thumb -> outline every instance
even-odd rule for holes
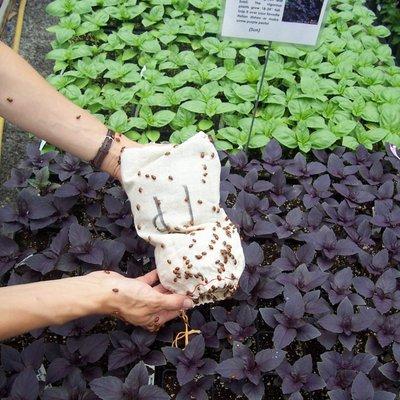
[[[182,295],[176,294],[160,294],[160,303],[159,308],[162,310],[168,310],[173,311],[186,310],[194,307],[193,301],[188,297]]]
[[[145,283],[151,286],[158,282],[158,277],[157,270],[155,269],[146,274],[135,279],[137,279],[137,280]]]

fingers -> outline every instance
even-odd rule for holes
[[[168,294],[172,293],[161,284],[159,284],[153,287],[153,289],[154,289],[160,293],[163,294]]]
[[[157,270],[155,269],[150,272],[140,277],[136,278],[137,280],[145,283],[151,286],[158,282],[158,279]]]
[[[160,316],[158,315],[153,315],[151,318],[150,322],[145,326],[145,329],[149,330],[151,332],[157,332],[161,327]]]
[[[159,309],[161,310],[176,311],[185,310],[193,308],[194,304],[192,300],[186,296],[175,294],[159,294]]]
[[[149,330],[151,332],[155,332],[159,330],[165,323],[178,317],[180,312],[178,311],[161,311],[160,313],[153,316],[152,316],[151,320],[145,327],[145,329]]]

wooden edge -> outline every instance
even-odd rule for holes
[[[0,39],[1,37],[6,24],[10,9],[15,0],[3,0],[2,4],[0,6]]]

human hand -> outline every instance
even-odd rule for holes
[[[191,299],[181,295],[169,293],[161,284],[157,285],[158,279],[156,269],[143,276],[135,279],[127,278],[117,273],[111,272],[95,272],[88,275],[88,278],[100,281],[100,285],[105,291],[105,298],[103,299],[100,312],[114,315],[127,322],[137,326],[141,326],[151,331],[156,331],[168,321],[177,317],[182,310],[186,310],[193,307],[193,303]]]

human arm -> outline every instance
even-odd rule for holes
[[[57,91],[21,57],[0,41],[0,116],[40,138],[86,161],[93,160],[107,133],[107,127],[87,111],[77,106]],[[141,146],[122,135],[119,142],[114,141],[102,165],[103,170],[119,178],[119,167],[118,160],[123,147],[130,147]]]
[[[11,286],[0,288],[0,340],[21,334],[31,330],[48,326],[63,324],[71,320],[89,315],[102,314],[113,314],[127,322],[144,327],[151,330],[155,330],[169,320],[178,316],[180,310],[189,308],[193,305],[184,303],[187,297],[168,293],[159,285],[156,285],[158,279],[155,270],[137,279],[131,279],[112,272],[99,271],[82,276],[42,282]]]

